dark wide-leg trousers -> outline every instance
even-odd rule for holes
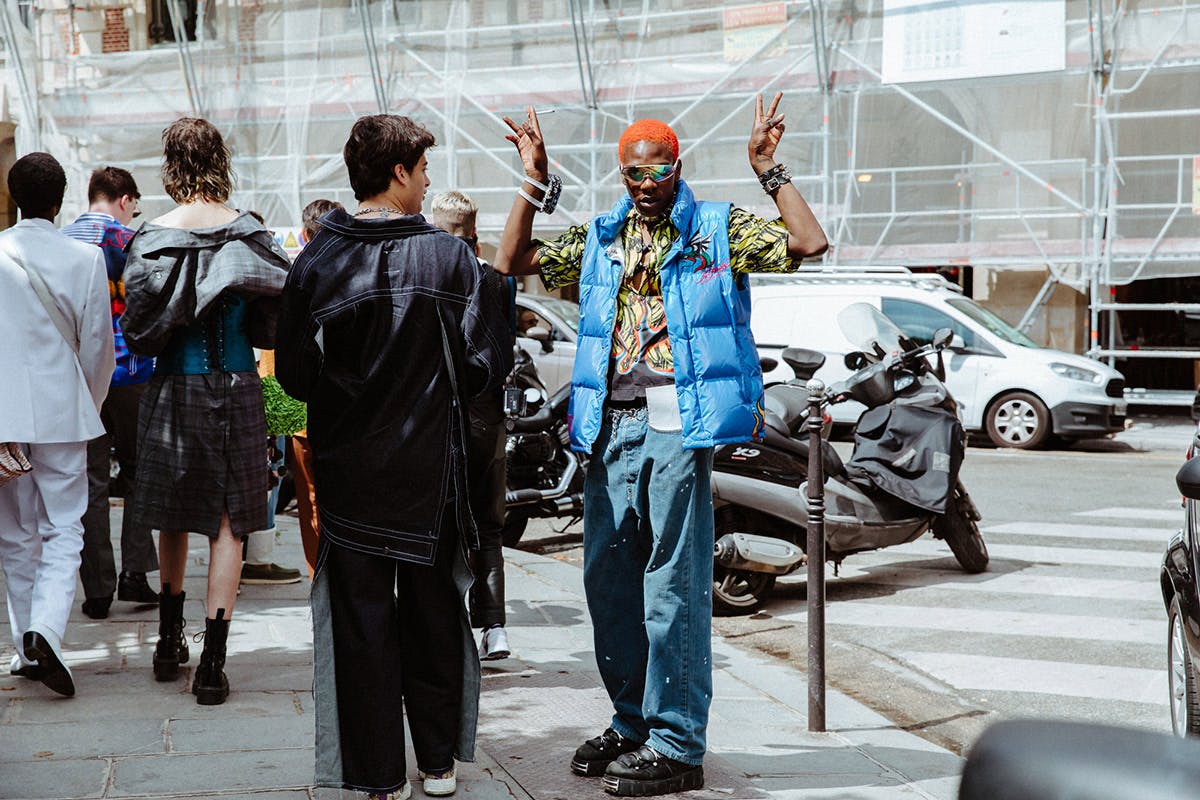
[[[134,503],[132,485],[136,478],[138,408],[147,384],[111,387],[100,413],[106,432],[87,444],[87,470],[89,496],[87,509],[82,518],[84,542],[81,559],[80,576],[86,598],[112,598],[117,586],[117,574],[111,539],[109,500],[110,470],[110,449],[115,449],[123,478],[130,486],[125,495],[121,534],[121,572],[146,573],[158,570],[159,564],[151,528],[135,523],[132,507]]]
[[[403,785],[406,777],[404,714],[407,718],[420,771],[441,772],[452,768],[462,715],[463,672],[462,607],[451,573],[458,545],[453,514],[448,514],[434,566],[422,566],[358,552],[322,541],[327,551],[322,569],[327,571],[334,646],[338,720],[344,785],[362,791],[392,791]]]

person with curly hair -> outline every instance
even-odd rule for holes
[[[261,223],[227,204],[234,185],[231,154],[218,130],[204,119],[181,118],[164,129],[162,177],[165,191],[179,206],[141,227],[130,243],[125,275],[126,309],[121,321],[131,351],[158,358],[139,412],[139,469],[134,491],[136,523],[158,530],[161,584],[159,634],[153,658],[155,680],[174,681],[190,656],[183,632],[184,580],[190,531],[209,537],[204,645],[191,690],[200,705],[223,704],[230,690],[225,672],[226,642],[241,573],[243,537],[266,528],[266,429],[261,387],[252,347],[273,348],[276,309],[290,262]]]

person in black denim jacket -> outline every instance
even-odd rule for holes
[[[317,785],[351,789],[381,797],[404,795],[407,788],[403,720],[406,714],[426,795],[453,792],[455,760],[473,759],[480,670],[464,599],[471,580],[465,551],[478,545],[466,488],[466,403],[502,382],[513,361],[502,310],[494,303],[495,283],[463,241],[426,223],[419,214],[427,185],[425,151],[435,143],[432,134],[406,117],[379,115],[358,119],[343,152],[359,208],[353,215],[335,209],[320,220],[321,229],[295,262],[285,287],[276,354],[277,377],[287,394],[308,403],[308,433],[312,448],[321,531],[313,593]]]

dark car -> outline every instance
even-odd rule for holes
[[[1198,571],[1197,556],[1200,551],[1200,457],[1200,434],[1198,430],[1187,452],[1187,460],[1176,476],[1177,485],[1184,498],[1185,513],[1184,526],[1170,540],[1164,558],[1161,573],[1161,585],[1168,616],[1168,679],[1172,727],[1177,735],[1200,736],[1200,673],[1196,670],[1200,662],[1200,599],[1197,582]]]

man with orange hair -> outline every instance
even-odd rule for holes
[[[699,202],[682,178],[678,139],[671,127],[654,119],[637,121],[624,132],[617,150],[626,195],[607,213],[548,242],[531,239],[533,212],[553,210],[562,182],[548,173],[548,158],[534,109],[520,125],[507,119],[527,177],[510,212],[495,264],[497,272],[518,275],[539,273],[548,290],[579,282],[581,308],[569,419],[572,448],[590,453],[584,503],[584,577],[599,669],[615,709],[609,728],[577,749],[570,767],[581,776],[604,776],[604,789],[620,796],[658,795],[700,788],[711,693],[711,597],[714,532],[711,481],[713,447],[758,436],[762,425],[762,377],[749,324],[750,299],[746,272],[798,270],[801,258],[822,253],[828,245],[823,230],[774,154],[784,131],[778,93],[766,114],[759,96],[748,146],[750,164],[781,216],[770,222],[727,203]]]

